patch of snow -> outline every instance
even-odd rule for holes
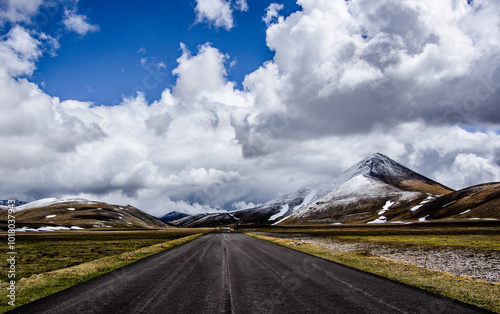
[[[442,206],[442,208],[446,207],[456,202],[456,200],[453,201],[448,203]]]
[[[48,215],[45,217],[46,219],[51,218],[53,218],[57,216],[58,215],[53,214],[55,215]]]
[[[467,218],[470,220],[482,220],[495,221],[498,219],[494,218]]]
[[[282,209],[284,205],[288,205],[288,212],[289,210],[291,215],[302,210],[308,206],[313,201],[329,192],[328,185],[322,184],[317,185],[312,185],[304,187],[296,191],[282,196],[278,198],[265,203],[261,207],[265,209],[278,208]],[[293,206],[293,208],[289,207]]]
[[[388,200],[381,210],[378,213],[378,215],[382,215],[387,211],[388,211],[391,206],[395,204],[395,201],[392,201]]]
[[[20,232],[35,231],[39,231],[38,229],[30,228],[24,226],[21,228],[14,229],[17,231],[15,232]]]
[[[317,194],[317,191],[313,189],[314,190],[311,190],[309,194],[305,197],[302,203],[294,207],[294,212],[296,212],[302,208],[304,206],[308,205],[313,199]]]
[[[469,209],[465,211],[460,213],[459,215],[462,215],[471,211],[471,209]]]
[[[387,221],[385,216],[381,216],[376,219],[372,221],[366,223],[369,224],[382,223],[386,223]]]
[[[343,223],[337,222],[335,223],[332,224],[334,225],[341,225]]]
[[[17,212],[28,209],[48,206],[61,203],[68,203],[89,204],[95,204],[95,202],[90,201],[80,198],[44,198],[46,199],[42,199],[22,205],[15,207],[15,211]]]
[[[272,225],[276,225],[284,221],[290,217],[291,216],[286,216],[286,217],[272,224]]]
[[[415,206],[410,209],[412,212],[416,211],[417,210],[424,205],[420,203],[420,204]]]
[[[60,226],[51,226],[41,227],[37,229],[33,228],[25,227],[24,225],[24,227],[16,229],[16,231],[23,232],[31,232],[48,231],[53,232],[51,231],[66,230],[82,230],[85,229],[77,226],[68,227]]]
[[[479,193],[479,191],[472,193],[466,196],[469,197],[470,197],[474,195]],[[480,190],[483,191],[483,189]]]
[[[67,210],[71,211],[75,211],[75,208],[67,208]]]
[[[386,186],[377,182],[370,178],[362,175],[358,175],[343,184],[336,189],[334,191],[336,197],[361,196],[359,195],[368,196],[381,193],[381,189],[385,189]]]
[[[70,228],[62,226],[50,226],[48,227],[44,227],[51,230],[70,230]]]
[[[238,221],[241,220],[239,218],[235,217],[232,213],[228,213],[229,216]]]
[[[28,231],[26,227],[21,227],[23,228],[16,228],[15,231],[18,232],[24,232]],[[36,231],[38,230],[34,229],[32,229]]]
[[[410,210],[414,212],[415,211],[419,209],[419,208],[423,206],[423,204],[419,204],[419,205],[412,207]]]
[[[105,225],[103,221],[100,221],[92,223],[92,227],[105,227]]]
[[[430,215],[426,215],[425,217],[422,217],[417,220],[420,222],[425,222],[427,217]]]
[[[59,199],[55,198],[44,198],[46,199],[41,199],[39,200],[15,207],[15,211],[19,211],[31,208],[41,207],[49,205],[55,203]]]
[[[410,209],[410,210],[414,212],[415,211],[417,210],[424,205],[424,204],[429,202],[435,198],[431,195],[430,195],[419,204]]]
[[[271,221],[275,220],[280,217],[281,217],[287,213],[289,208],[289,205],[287,204],[283,204],[279,212],[276,214],[272,215],[269,219]]]

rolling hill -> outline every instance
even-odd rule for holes
[[[47,198],[15,207],[16,228],[20,231],[34,231],[38,230],[43,231],[80,229],[97,228],[141,228],[152,229],[169,227],[164,222],[130,205],[125,206],[113,205],[102,202],[90,201],[82,199],[67,199]],[[0,213],[0,229],[6,230],[7,211],[3,209]]]
[[[470,187],[451,193],[442,196],[415,209],[406,212],[398,216],[393,217],[396,219],[411,220],[417,217],[421,220],[444,221],[471,220],[487,220],[495,221],[500,219],[500,182],[482,184]]]

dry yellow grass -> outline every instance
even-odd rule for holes
[[[440,195],[444,195],[453,192],[453,190],[445,188],[445,187],[438,184],[434,185],[432,185],[416,180],[406,180],[402,182],[402,185],[406,187],[410,190],[421,192],[430,193]]]

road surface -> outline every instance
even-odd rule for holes
[[[420,290],[267,242],[236,233],[213,233],[164,252],[155,255],[94,279],[13,310],[14,313],[248,313],[461,313],[489,313],[483,310]]]

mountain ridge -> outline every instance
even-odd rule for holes
[[[237,218],[239,222],[280,224],[286,222],[298,223],[307,216],[307,212],[314,212],[319,215],[314,219],[327,223],[338,222],[339,218],[326,218],[331,215],[328,211],[329,202],[335,201],[331,204],[336,205],[337,213],[356,214],[359,210],[352,213],[346,208],[349,198],[351,203],[350,209],[355,208],[354,203],[364,202],[363,206],[355,205],[364,210],[374,206],[369,202],[374,202],[381,207],[392,197],[398,206],[411,205],[426,199],[431,195],[437,196],[452,193],[454,190],[424,176],[402,165],[380,153],[374,153],[349,168],[329,183],[309,185],[253,208],[231,212],[232,216]],[[203,220],[193,217],[185,217],[172,223],[182,226],[194,227],[207,225],[210,221],[210,217],[203,216]],[[349,182],[355,178],[360,182],[367,177],[368,181],[364,180],[367,185],[373,187],[380,193],[385,197],[376,196],[370,198],[366,196],[366,188],[355,190],[354,182]],[[352,184],[348,190],[355,194],[342,199],[338,199],[341,187],[348,183]],[[212,216],[218,220],[220,225],[221,216]],[[234,224],[234,218],[226,222]],[[373,215],[367,215],[366,219],[373,218]],[[342,191],[346,192],[347,185]],[[391,193],[387,194],[389,189]]]
[[[129,205],[122,206],[76,198],[65,199],[49,198],[21,205],[16,207],[16,218],[18,222],[32,229],[37,226],[44,228],[79,228],[102,227],[163,228],[168,226],[183,227],[217,227],[223,225],[258,224],[271,225],[375,223],[402,223],[434,221],[478,220],[476,219],[497,220],[500,216],[500,183],[487,183],[456,191],[418,173],[380,153],[374,153],[350,167],[329,183],[307,185],[297,190],[280,196],[256,207],[221,213],[200,213],[193,215],[173,211],[157,219]],[[5,215],[7,209],[0,206],[0,214]]]

